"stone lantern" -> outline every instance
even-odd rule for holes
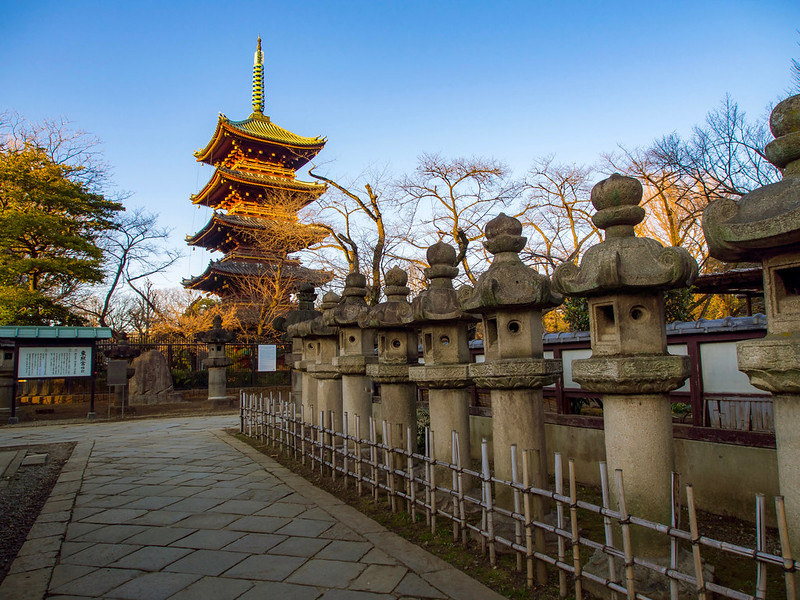
[[[227,395],[226,367],[233,363],[225,354],[225,345],[234,340],[236,336],[235,332],[222,328],[222,318],[217,314],[213,319],[212,329],[197,335],[197,339],[208,344],[208,358],[204,360],[203,365],[208,369],[208,399],[218,403],[227,403],[230,399]]]
[[[416,416],[416,385],[409,381],[409,365],[418,364],[418,338],[415,327],[408,324],[411,319],[411,306],[407,299],[410,290],[406,286],[408,279],[407,273],[395,265],[385,275],[385,301],[370,308],[359,320],[359,325],[363,328],[376,330],[378,345],[378,363],[366,365],[366,374],[381,385],[381,399],[382,419],[392,426],[391,437],[395,447],[405,447],[407,427],[411,427],[412,439],[416,438],[417,427]]]
[[[304,340],[304,346],[308,351],[306,367],[312,386],[316,381],[317,393],[316,391],[317,406],[313,406],[313,413],[306,413],[306,420],[315,423],[319,423],[319,413],[324,412],[324,426],[342,432],[342,396],[341,375],[332,362],[338,353],[338,328],[324,325],[323,318],[324,313],[336,307],[341,298],[334,292],[328,292],[323,297],[320,316],[298,324],[297,328]],[[332,422],[328,419],[332,411],[334,418]],[[308,410],[312,410],[309,405]]]
[[[645,211],[639,205],[643,194],[641,184],[635,179],[615,174],[593,186],[591,200],[597,211],[592,222],[606,232],[606,240],[587,249],[579,267],[569,261],[556,268],[553,277],[553,289],[569,296],[588,297],[592,356],[572,363],[573,377],[585,390],[604,394],[603,405],[606,454],[609,470],[623,470],[625,495],[629,512],[634,515],[663,523],[669,523],[671,500],[671,473],[674,469],[674,455],[671,408],[668,392],[681,386],[690,373],[690,360],[686,357],[667,354],[663,290],[690,286],[697,274],[697,264],[685,249],[663,246],[653,239],[636,237],[633,227],[644,219]],[[664,538],[635,527],[637,552],[644,556],[660,556],[665,553]],[[616,497],[616,488],[612,485],[612,495]]]
[[[459,438],[459,452],[462,466],[470,465],[469,391],[468,386],[472,383],[468,375],[469,353],[468,326],[477,318],[462,312],[452,280],[458,273],[456,251],[447,243],[439,242],[428,248],[427,259],[430,266],[424,272],[430,282],[429,287],[412,300],[412,323],[421,328],[424,365],[409,367],[409,377],[419,385],[429,387],[430,428],[434,433],[435,455],[438,459],[452,462],[452,431],[457,431]]]
[[[491,392],[494,466],[496,477],[511,481],[511,446],[515,443],[520,452],[531,449],[539,450],[539,463],[532,483],[539,488],[547,485],[547,461],[542,387],[555,382],[561,372],[561,361],[543,358],[542,309],[559,305],[560,299],[551,292],[549,279],[521,262],[519,255],[527,240],[523,235],[520,220],[501,214],[486,225],[484,247],[495,256],[491,265],[479,279],[472,293],[462,300],[461,309],[482,315],[485,363],[469,364],[469,374],[478,387],[489,388]],[[508,507],[514,501],[509,489],[503,487],[503,494],[498,495],[498,502]]]
[[[292,347],[291,359],[293,364],[292,375],[292,399],[296,406],[303,406],[307,407],[311,404],[316,404],[316,383],[312,387],[308,382],[309,376],[306,369],[310,353],[305,352],[304,340],[297,331],[297,324],[313,319],[321,315],[319,311],[314,310],[313,305],[316,296],[313,286],[305,281],[298,286],[298,308],[289,312],[283,321],[278,324],[280,328],[286,331],[286,336],[291,339]],[[310,415],[306,412],[305,417],[310,420]]]
[[[109,361],[107,370],[109,382],[109,386],[114,385],[114,406],[120,408],[123,414],[127,405],[128,391],[128,381],[135,375],[135,369],[130,365],[132,360],[141,355],[141,349],[130,345],[127,334],[122,332],[117,343],[111,346],[105,353]]]
[[[375,332],[371,329],[362,329],[357,322],[368,310],[365,299],[367,292],[365,276],[359,273],[349,273],[346,278],[341,302],[333,308],[324,312],[323,321],[327,326],[338,327],[339,335],[339,354],[333,358],[333,365],[341,376],[343,405],[342,409],[348,416],[348,433],[366,439],[369,435],[369,419],[372,414],[372,380],[366,376],[366,366],[377,361],[375,354]],[[360,430],[356,430],[356,416],[359,417]]]
[[[703,214],[703,228],[711,256],[724,261],[758,261],[762,263],[768,332],[765,338],[744,341],[737,344],[738,368],[749,376],[753,386],[772,392],[780,492],[784,496],[791,547],[800,550],[800,412],[800,95],[795,95],[779,103],[771,113],[770,128],[776,139],[765,146],[765,153],[769,161],[784,172],[781,181],[757,189],[738,200],[720,199],[710,204]]]

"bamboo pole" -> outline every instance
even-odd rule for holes
[[[610,509],[610,492],[607,463],[604,460],[599,463],[600,470],[602,501],[603,508]],[[604,515],[603,519],[604,523],[605,543],[608,548],[614,548],[614,540],[612,523],[610,517]],[[607,562],[608,560],[609,581],[613,583],[617,583],[616,569],[614,557],[610,554],[608,554]],[[612,590],[611,595],[612,600],[617,600],[617,593]]]
[[[706,596],[704,578],[702,568],[702,563],[699,540],[699,532],[694,499],[693,486],[690,484],[686,486],[688,515],[689,515],[691,540],[693,553],[695,576],[698,598],[705,600]]]
[[[678,529],[680,526],[680,513],[681,509],[680,496],[680,475],[676,472],[671,472],[671,509],[670,524],[671,528]],[[670,569],[676,572],[678,567],[679,553],[678,539],[674,536],[670,536]],[[671,600],[679,600],[679,588],[678,581],[670,576],[669,582],[670,584],[670,594]]]
[[[416,523],[416,486],[414,481],[413,464],[412,428],[408,425],[406,432],[407,462],[407,471],[408,475],[407,486],[408,495],[409,499],[407,503],[408,510],[407,511],[411,516],[412,523]]]
[[[766,543],[765,510],[765,495],[759,492],[756,496],[756,547],[757,551],[761,552],[765,551]],[[766,591],[767,579],[766,566],[762,561],[757,561],[757,566],[756,589],[755,598],[763,600],[766,596]]]
[[[522,482],[525,489],[523,496],[523,504],[525,535],[526,563],[526,582],[528,587],[532,589],[534,579],[533,556],[533,536],[531,518],[531,501],[529,487],[530,489],[529,461],[530,449],[522,452]]]
[[[324,410],[319,410],[319,416],[317,438],[319,446],[319,451],[320,475],[324,477],[324,471],[325,461],[324,462],[325,443]]]
[[[496,552],[494,528],[494,510],[491,481],[491,474],[489,466],[488,447],[488,441],[484,438],[481,445],[482,475],[484,490],[484,498],[486,509],[486,529],[488,537],[487,541],[488,545],[490,564],[492,567],[496,567]]]
[[[429,427],[425,427],[424,441],[425,445],[424,477],[425,479],[425,494],[426,516],[426,523],[429,527],[431,523],[431,515],[430,472],[431,468],[430,459],[430,431]]]
[[[436,458],[435,447],[435,439],[433,430],[429,430],[429,436],[430,442],[429,446],[430,456],[429,477],[430,485],[430,495],[431,517],[430,525],[432,534],[436,534],[436,524],[437,508],[435,462]]]
[[[627,596],[628,600],[635,600],[635,590],[634,567],[630,528],[627,509],[624,492],[623,473],[621,469],[616,469],[615,471],[620,517],[620,524],[622,528],[623,548],[625,559],[626,587]]]
[[[555,455],[555,486],[557,494],[563,495],[563,466],[561,453],[556,452]],[[567,587],[566,574],[563,569],[559,569],[559,598],[567,598]],[[563,564],[566,559],[565,542],[562,534],[557,534],[558,554],[558,561]],[[563,503],[559,500],[556,501],[557,519],[557,526],[559,530],[563,530],[565,525],[564,520],[564,510]]]
[[[515,486],[513,489],[514,521],[515,535],[515,542],[518,546],[522,545],[523,538],[522,531],[522,524],[519,519],[519,515],[522,513],[521,500],[521,492],[516,486],[520,484],[518,471],[517,450],[517,444],[511,444],[511,468],[512,482]],[[516,551],[516,568],[517,572],[522,572],[523,568],[523,557],[521,553]]]
[[[363,494],[362,460],[362,450],[360,434],[361,429],[360,426],[360,415],[356,415],[355,418],[356,440],[355,444],[356,466],[356,480],[357,490],[359,497]]]
[[[582,600],[582,591],[581,568],[579,540],[578,518],[577,509],[577,491],[574,460],[570,459],[568,463],[570,490],[570,510],[572,541],[572,548],[574,572],[575,584],[575,594],[576,600]]]
[[[304,407],[301,403],[300,408],[300,420],[301,436],[300,440],[301,444],[301,459],[302,465],[306,466],[306,458],[305,445],[306,437],[305,424],[306,426],[304,411]]]
[[[459,434],[454,430],[454,444],[456,459],[455,463],[457,468],[457,496],[460,524],[461,540],[463,545],[466,546],[468,541],[465,502],[464,484],[463,475],[463,467],[461,459]]]
[[[378,463],[376,434],[376,425],[374,417],[370,417],[370,460],[372,471],[372,482],[373,502],[377,504],[379,497],[378,477],[379,477]]]
[[[787,600],[796,600],[796,586],[794,562],[792,552],[791,545],[789,540],[788,527],[783,496],[776,496],[775,500],[776,504],[776,514],[778,526],[781,548],[781,555],[783,559],[784,576],[786,589],[786,596]]]
[[[347,412],[343,412],[343,478],[344,488],[348,489],[348,466],[349,468],[348,459],[349,448],[348,425],[349,416]]]
[[[458,542],[460,535],[460,524],[458,518],[458,504],[455,496],[453,498],[453,521],[452,526],[453,542]],[[458,459],[457,434],[456,430],[451,430],[451,465],[458,465],[459,461]],[[451,482],[452,490],[457,492],[458,488],[458,466],[454,469],[451,469]]]

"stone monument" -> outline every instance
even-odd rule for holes
[[[547,484],[547,460],[542,387],[556,381],[561,372],[561,361],[543,358],[542,309],[559,305],[561,299],[552,293],[549,279],[522,263],[519,254],[526,242],[520,221],[501,213],[486,225],[484,246],[494,257],[490,267],[481,275],[473,291],[461,301],[463,311],[482,314],[485,363],[469,364],[469,374],[478,387],[489,388],[491,393],[493,449],[495,477],[511,481],[511,446],[515,444],[519,451],[539,450],[539,462],[534,469],[533,485],[544,488]],[[513,493],[502,485],[497,501],[506,508],[513,507]]]
[[[663,290],[689,286],[697,275],[697,264],[685,249],[663,246],[653,239],[637,237],[633,229],[646,215],[639,205],[643,193],[641,184],[635,179],[615,174],[593,186],[591,200],[597,211],[593,218],[595,225],[606,232],[606,240],[587,249],[579,267],[570,261],[558,266],[553,275],[553,289],[566,295],[587,297],[590,322],[592,357],[572,362],[573,377],[585,390],[604,394],[603,405],[606,454],[609,470],[623,470],[625,496],[630,514],[663,523],[669,523],[671,500],[671,473],[674,469],[674,455],[671,408],[668,392],[681,386],[690,373],[690,360],[686,357],[667,354]],[[636,556],[668,556],[668,538],[637,527],[632,529]],[[616,498],[616,486],[611,485],[612,495]]]
[[[313,319],[301,322],[296,327],[304,341],[304,345],[308,352],[306,366],[307,373],[310,377],[309,384],[316,385],[317,406],[309,405],[306,421],[319,424],[319,412],[324,413],[324,426],[341,432],[343,407],[341,375],[332,363],[338,352],[338,328],[324,325],[323,318],[324,313],[336,307],[341,298],[334,292],[328,292],[323,297],[321,314]],[[332,413],[334,420],[329,420]]]
[[[227,396],[227,389],[226,368],[233,363],[225,354],[225,345],[234,340],[236,336],[235,332],[222,328],[222,318],[217,314],[213,319],[212,329],[198,334],[196,339],[208,345],[208,358],[203,361],[203,365],[208,371],[208,399],[217,404],[228,404],[233,400]]]
[[[442,461],[453,462],[452,431],[458,432],[460,463],[466,467],[470,465],[469,386],[472,382],[468,374],[468,365],[470,361],[468,327],[477,318],[463,312],[459,306],[457,294],[453,286],[453,279],[458,273],[456,251],[447,243],[439,242],[430,247],[427,252],[428,267],[424,272],[430,282],[428,288],[412,300],[412,323],[421,329],[424,365],[409,367],[409,377],[419,385],[429,388],[428,394],[431,429],[434,433],[435,456]],[[442,480],[451,473],[444,468],[437,479]]]
[[[409,366],[418,363],[418,338],[415,326],[408,324],[411,319],[411,306],[407,299],[410,290],[406,286],[408,279],[407,273],[395,265],[385,275],[385,301],[372,307],[359,318],[359,325],[363,328],[376,330],[378,345],[378,363],[366,365],[366,374],[381,385],[381,401],[382,419],[391,426],[391,441],[394,447],[405,448],[407,428],[411,428],[412,439],[416,438],[417,427],[416,412],[416,385],[409,380]]]
[[[135,369],[131,366],[131,362],[141,354],[141,349],[131,346],[126,333],[122,332],[117,343],[113,345],[105,352],[109,360],[108,371],[109,375],[114,371],[117,370],[124,373],[125,380],[123,385],[117,383],[113,384],[114,390],[114,407],[120,409],[123,415],[128,401],[128,381],[135,375]],[[110,379],[110,375],[109,376],[109,385],[112,385]]]
[[[298,286],[298,305],[297,309],[290,311],[283,320],[276,324],[279,329],[286,331],[286,337],[291,338],[292,348],[291,360],[293,368],[291,373],[292,381],[292,399],[296,407],[304,406],[306,412],[304,416],[307,421],[312,417],[307,412],[309,404],[316,404],[316,385],[311,386],[306,380],[310,378],[306,370],[307,362],[311,359],[310,354],[306,351],[303,338],[298,334],[297,325],[302,322],[314,319],[322,314],[314,309],[313,304],[316,297],[313,286],[305,281]]]
[[[775,139],[764,148],[769,161],[784,172],[781,181],[757,189],[738,200],[720,199],[710,204],[703,214],[703,227],[711,256],[724,261],[758,261],[762,263],[768,335],[762,339],[747,340],[737,344],[738,368],[748,375],[753,386],[773,393],[773,403],[780,493],[784,496],[791,547],[800,550],[800,423],[800,95],[795,95],[779,103],[771,114],[770,127]]]
[[[339,335],[339,354],[333,358],[333,365],[341,376],[343,410],[348,416],[348,433],[365,440],[369,435],[369,419],[372,414],[372,380],[366,376],[366,366],[377,361],[375,353],[375,332],[371,329],[362,329],[357,322],[368,310],[365,299],[367,292],[365,276],[359,273],[351,273],[346,276],[341,303],[323,313],[323,321],[327,326],[338,327]],[[356,429],[356,417],[359,417],[360,430]]]

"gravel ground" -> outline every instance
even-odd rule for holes
[[[27,534],[37,518],[55,483],[63,466],[70,456],[75,445],[74,443],[60,443],[56,444],[26,446],[29,454],[48,454],[47,459],[44,465],[21,466],[13,476],[0,480],[0,582],[4,579],[17,553],[25,541]],[[0,451],[22,449],[18,447],[0,447]]]

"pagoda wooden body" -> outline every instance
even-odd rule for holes
[[[187,237],[187,244],[224,253],[221,259],[211,261],[203,273],[183,281],[184,287],[215,294],[230,302],[247,304],[247,297],[272,291],[287,297],[303,281],[318,285],[330,279],[327,274],[302,267],[297,260],[290,259],[289,255],[323,239],[327,233],[320,228],[299,223],[297,211],[322,195],[327,186],[296,179],[296,171],[310,161],[325,146],[325,138],[300,136],[278,126],[263,114],[263,57],[259,38],[254,67],[253,112],[246,120],[234,121],[220,114],[214,135],[206,147],[195,153],[197,160],[215,167],[215,173],[201,191],[191,197],[193,204],[211,208],[215,211],[208,223],[195,234]]]

